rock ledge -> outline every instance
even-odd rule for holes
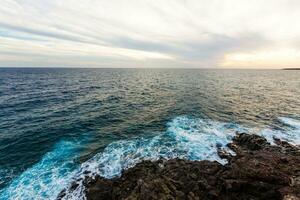
[[[222,165],[217,162],[206,161],[189,161],[180,159],[151,161],[144,161],[129,169],[123,172],[121,177],[113,179],[106,179],[99,176],[94,178],[86,177],[84,181],[86,196],[88,200],[106,200],[113,199],[142,200],[159,199],[164,200],[179,199],[177,200],[186,199],[192,200],[201,199],[239,200],[256,200],[260,199],[273,200],[279,199],[292,200],[296,200],[300,199],[300,148],[283,141],[276,139],[277,146],[270,145],[265,138],[255,135],[251,135],[242,133],[235,136],[232,143],[227,145],[236,153],[236,156],[232,156],[223,149],[219,149],[219,156],[228,160],[227,165]],[[65,192],[62,192],[58,198],[59,200],[63,197]]]

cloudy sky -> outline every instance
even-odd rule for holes
[[[239,68],[267,68],[300,67],[300,0],[294,0],[136,0],[1,0],[0,7],[0,67],[138,67],[175,67],[196,68],[200,67]]]

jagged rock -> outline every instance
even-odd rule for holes
[[[266,146],[266,145],[270,145],[269,144],[266,139],[260,136],[256,135],[251,135],[244,133],[237,133],[236,137],[234,137],[233,141],[241,147],[243,147],[249,150],[259,150]]]
[[[195,199],[246,200],[256,200],[260,199],[273,200],[281,199],[290,200],[300,199],[300,148],[283,141],[277,140],[278,146],[273,146],[269,144],[265,138],[259,136],[242,133],[243,134],[237,134],[232,143],[228,145],[237,155],[231,156],[225,152],[221,152],[224,158],[228,158],[228,163],[224,166],[217,162],[206,161],[189,161],[180,159],[151,161],[144,161],[129,169],[123,172],[121,177],[112,179],[106,179],[99,176],[92,181],[87,177],[84,182],[86,189],[86,196],[88,200],[115,199],[140,200],[162,199],[168,200]]]

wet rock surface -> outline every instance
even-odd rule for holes
[[[164,200],[171,199],[186,199],[190,200],[203,199],[238,200],[275,199],[282,199],[289,200],[300,199],[300,148],[283,141],[275,139],[277,146],[269,144],[265,138],[255,135],[251,135],[242,133],[235,136],[232,143],[227,145],[236,153],[236,156],[232,156],[220,147],[219,151],[220,157],[225,158],[229,161],[226,165],[222,165],[217,162],[205,161],[189,161],[180,159],[151,161],[144,161],[129,169],[123,172],[121,177],[112,179],[106,179],[99,176],[94,178],[88,177],[83,181],[86,189],[85,193],[88,200],[104,200],[114,199],[141,200],[160,199]],[[58,199],[64,197],[64,192],[62,192]]]

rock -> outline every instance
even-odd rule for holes
[[[140,200],[165,199],[166,200],[197,199],[240,200],[280,199],[291,200],[296,200],[300,199],[300,153],[299,148],[283,141],[277,140],[278,146],[273,146],[268,143],[266,139],[257,135],[251,135],[243,133],[237,134],[232,143],[228,145],[236,154],[236,156],[232,156],[219,148],[219,154],[229,160],[225,166],[217,162],[205,161],[192,161],[177,159],[152,161],[144,161],[129,169],[123,172],[121,177],[112,179],[106,179],[99,176],[92,180],[88,176],[84,181],[86,196],[88,200],[115,199]],[[60,195],[60,199],[65,194],[65,190]]]
[[[237,135],[234,139],[234,142],[238,144],[239,146],[247,148],[249,150],[259,150],[266,146],[266,145],[270,145],[269,144],[266,139],[260,136],[256,135],[251,135],[244,133],[237,133]]]
[[[218,151],[217,151],[220,158],[224,159],[231,160],[233,156],[228,152],[224,149],[222,148],[218,148]]]
[[[112,199],[113,183],[111,180],[105,179],[100,177],[95,181],[86,183],[87,191],[86,189],[87,199],[93,200],[104,199]],[[101,190],[99,190],[98,186],[101,186]]]

